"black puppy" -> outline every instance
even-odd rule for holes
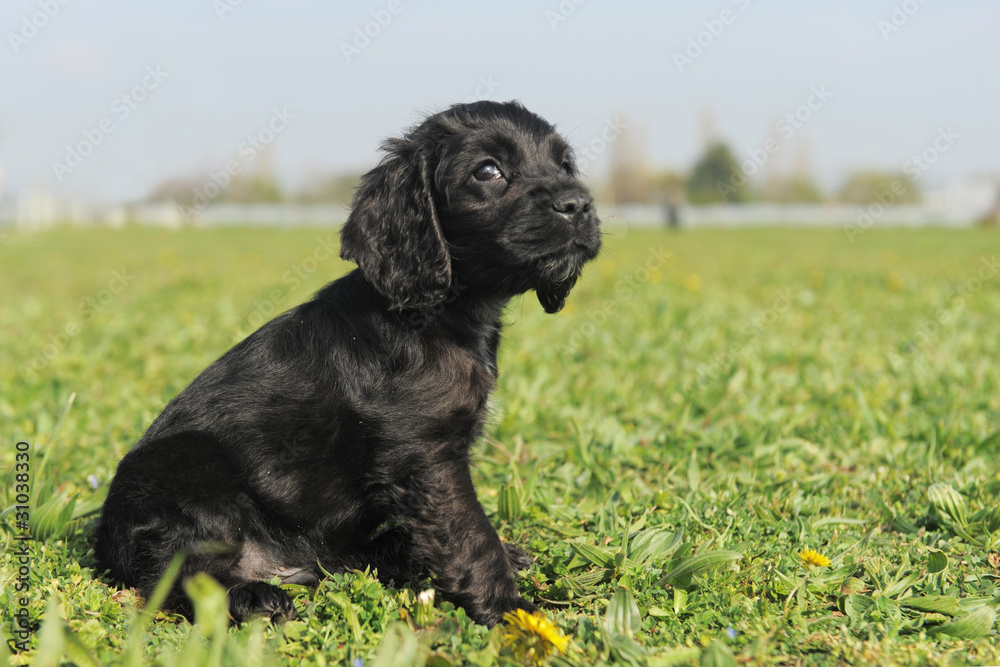
[[[181,578],[207,571],[228,589],[231,615],[294,616],[290,597],[266,580],[315,584],[322,573],[373,566],[383,580],[405,581],[432,574],[440,591],[478,622],[493,626],[509,609],[535,607],[520,598],[511,574],[531,563],[527,553],[501,542],[479,503],[470,476],[470,449],[481,433],[497,375],[496,359],[503,311],[510,298],[533,289],[547,313],[560,311],[584,264],[600,251],[600,232],[590,196],[578,179],[570,148],[551,125],[517,103],[480,102],[456,106],[432,116],[400,138],[386,141],[381,164],[363,177],[342,235],[341,255],[360,267],[324,288],[312,300],[277,317],[226,353],[171,402],[120,464],[105,503],[97,533],[97,559],[116,579],[148,595],[176,552],[187,550]],[[190,615],[190,603],[176,586],[166,606]]]

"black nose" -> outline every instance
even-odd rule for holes
[[[590,212],[593,201],[589,195],[581,193],[572,193],[560,196],[552,204],[553,209],[563,217],[570,221],[576,221],[582,215]]]

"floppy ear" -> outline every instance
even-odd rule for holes
[[[437,305],[447,298],[451,282],[451,261],[438,219],[430,186],[430,170],[427,162],[413,142],[402,139],[392,139],[382,146],[388,153],[377,167],[364,176],[355,194],[351,213],[341,232],[341,258],[356,262],[366,279],[389,300],[391,309],[422,308]]]

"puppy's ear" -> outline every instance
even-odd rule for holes
[[[392,309],[432,307],[447,299],[451,282],[451,262],[435,208],[430,182],[430,168],[420,150],[410,141],[403,139],[391,139],[382,146],[388,152],[379,165],[363,177],[354,197],[352,210],[341,232],[341,258],[356,262],[367,280],[388,300]]]

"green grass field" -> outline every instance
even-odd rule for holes
[[[480,498],[503,538],[521,544],[538,558],[518,585],[570,639],[568,651],[551,664],[999,664],[996,614],[1000,604],[1000,235],[986,231],[870,230],[850,243],[842,230],[717,230],[670,232],[609,228],[604,253],[586,271],[563,313],[547,317],[530,293],[509,308],[495,416],[476,455]],[[394,589],[361,572],[329,578],[317,589],[291,588],[301,619],[278,627],[260,621],[228,629],[219,593],[207,580],[194,582],[200,617],[194,626],[174,616],[139,614],[143,601],[96,571],[91,534],[95,513],[120,458],[167,402],[203,368],[270,316],[299,302],[350,267],[335,256],[334,230],[226,229],[181,231],[128,229],[9,233],[0,243],[0,457],[6,477],[1,506],[17,505],[16,442],[30,442],[29,503],[34,543],[24,543],[13,508],[3,516],[4,553],[0,567],[0,632],[10,640],[20,617],[29,629],[10,664],[399,665],[512,664],[515,647],[440,600],[428,614],[414,599],[430,582]],[[807,569],[799,554],[809,548],[831,563]],[[16,592],[26,562],[28,592]]]

